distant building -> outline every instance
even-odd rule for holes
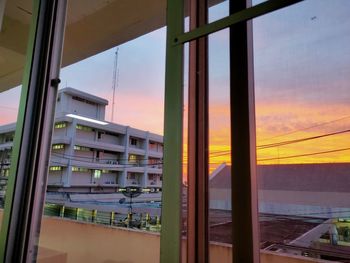
[[[257,171],[259,202],[259,212],[264,213],[307,216],[326,218],[350,218],[350,195],[349,191],[350,187],[350,163],[320,163],[318,164],[293,164],[271,165],[257,165]],[[231,210],[231,166],[223,164],[214,171],[210,178],[210,208],[217,209]]]
[[[48,192],[86,193],[117,193],[129,186],[145,188],[151,192],[157,192],[161,190],[162,178],[163,136],[130,127],[108,122],[105,119],[105,110],[108,100],[71,88],[64,88],[59,91],[57,100],[54,130],[48,180]],[[12,148],[15,129],[15,123],[7,125],[0,126],[0,176],[8,176]]]

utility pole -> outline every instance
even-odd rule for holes
[[[115,54],[114,66],[113,75],[112,87],[113,91],[112,106],[111,118],[111,122],[114,122],[114,118],[115,100],[115,94],[116,88],[118,85],[119,70],[118,69],[118,55],[119,47],[117,47]]]

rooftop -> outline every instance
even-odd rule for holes
[[[350,176],[349,178],[350,163],[316,163],[312,164],[290,164],[268,165],[257,165],[257,174],[259,189],[268,190],[308,191],[319,192],[349,192],[350,186]],[[210,187],[215,188],[231,188],[231,166],[227,165],[223,165],[213,172],[210,183]]]
[[[72,96],[76,96],[80,98],[85,99],[89,101],[94,102],[101,105],[108,105],[108,100],[102,98],[91,94],[89,93],[84,92],[80,90],[69,87],[67,87],[59,90],[59,94],[64,93],[68,94]]]

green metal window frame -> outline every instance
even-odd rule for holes
[[[164,134],[164,153],[162,207],[162,224],[160,254],[160,262],[165,263],[179,263],[182,259],[181,255],[182,239],[181,233],[182,223],[182,168],[183,122],[183,49],[184,44],[215,32],[289,6],[305,0],[270,0],[234,13],[220,20],[199,27],[188,32],[184,33],[184,0],[167,0],[167,31],[165,85]]]

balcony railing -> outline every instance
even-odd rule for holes
[[[152,233],[136,230],[112,227],[81,222],[77,222],[73,220],[50,217],[44,217],[42,224],[39,253],[39,259],[45,249],[54,250],[57,257],[57,253],[61,254],[63,259],[65,254],[70,262],[78,262],[97,263],[108,262],[112,259],[117,259],[130,262],[137,262],[150,263],[159,262],[160,240],[160,235],[156,233]],[[261,251],[261,263],[279,262],[288,263],[298,263],[329,262],[327,261],[280,253]],[[227,244],[217,243],[210,243],[210,262],[232,263],[232,246]],[[132,253],[130,249],[130,244],[132,244],[132,251],[141,252],[143,253]],[[102,247],[99,240],[105,241]],[[59,261],[63,263],[69,261]],[[91,236],[91,238],[86,237]]]

